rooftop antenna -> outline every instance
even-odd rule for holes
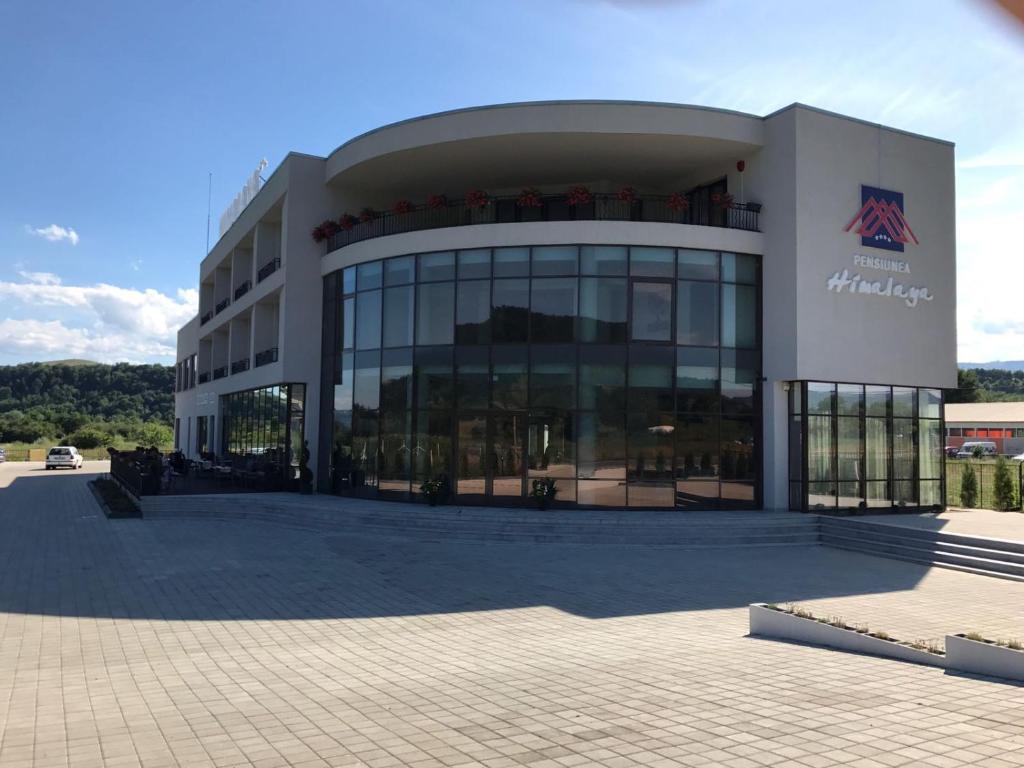
[[[206,229],[206,250],[204,257],[209,253],[210,248],[209,244],[210,236],[210,225],[211,215],[210,211],[211,207],[212,191],[212,172],[209,172],[208,179],[208,211]]]

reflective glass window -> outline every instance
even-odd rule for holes
[[[577,311],[576,278],[536,278],[531,281],[530,340],[535,343],[554,342],[572,342],[575,337],[575,322]]]
[[[373,290],[361,293],[357,296],[356,313],[356,349],[362,349],[379,348],[381,343],[381,290]]]
[[[580,279],[579,337],[582,342],[617,343],[626,342],[627,308],[627,280],[623,278],[597,278],[585,277]]]
[[[730,253],[721,253],[721,278],[724,282],[756,284],[758,280],[758,259],[754,256]]]
[[[414,287],[409,285],[384,290],[383,339],[384,347],[404,347],[413,345],[413,309]],[[366,296],[362,295],[360,301]]]
[[[543,246],[532,248],[532,273],[533,277],[544,276],[576,275],[577,271],[577,246]]]
[[[580,247],[580,271],[583,275],[606,276],[625,276],[628,271],[628,249],[624,246],[609,246],[585,245]]]
[[[455,279],[455,257],[453,251],[420,254],[419,259],[419,282],[450,280]]]
[[[358,274],[357,287],[359,291],[363,291],[380,288],[382,283],[382,277],[383,269],[381,261],[374,261],[361,264],[357,267]]]
[[[421,345],[451,344],[454,336],[454,282],[423,284],[417,286],[417,311],[416,344]]]
[[[579,477],[607,480],[614,479],[625,480],[626,449],[625,430],[625,414],[618,412],[599,412],[580,412],[577,448]]]
[[[718,345],[718,287],[716,283],[706,282],[677,281],[677,327],[676,344],[711,346]]]
[[[512,342],[526,342],[528,338],[530,289],[529,279],[499,279],[493,281],[492,312],[491,318],[492,332],[492,340],[499,343]]]
[[[490,340],[491,292],[491,280],[460,280],[457,287],[457,299],[455,341],[458,344],[487,344]]]
[[[413,256],[403,256],[401,257],[389,259],[384,262],[384,282],[385,286],[405,285],[414,281],[415,269],[415,261]]]
[[[532,353],[532,362],[530,374],[530,408],[553,408],[566,409],[575,407],[576,385],[576,370],[575,349],[571,347],[566,348],[557,347],[548,349],[534,349]]]
[[[635,341],[671,341],[672,327],[672,287],[671,283],[632,282],[632,326],[631,339]]]
[[[725,347],[752,348],[757,346],[757,321],[758,313],[756,288],[752,286],[722,284],[721,289],[722,302],[721,333],[721,345]]]
[[[711,348],[690,348],[684,347],[677,349],[676,371],[677,409],[681,411],[714,412],[718,411],[719,350]]]
[[[493,276],[497,278],[502,277],[524,277],[529,275],[530,264],[529,259],[530,255],[529,248],[521,247],[497,248],[493,250]]]
[[[678,254],[677,276],[681,279],[706,280],[718,281],[718,253],[714,251],[679,249]]]
[[[635,247],[630,247],[630,272],[632,276],[671,278],[675,276],[675,266],[676,254],[675,249],[654,247]]]
[[[528,370],[526,348],[503,348],[497,347],[493,349],[492,374],[492,406],[497,409],[510,410],[525,409],[527,404],[527,392]]]
[[[416,350],[415,361],[416,397],[418,408],[446,409],[451,407],[453,392],[453,365],[451,348],[425,348]]]
[[[356,267],[350,267],[343,270],[342,275],[342,290],[343,294],[350,294],[355,292],[356,288]]]
[[[460,280],[467,279],[489,278],[491,274],[491,253],[489,249],[459,250],[458,257],[458,276]]]

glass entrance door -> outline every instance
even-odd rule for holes
[[[488,454],[489,466],[488,470],[489,493],[495,504],[517,503],[524,497],[524,437],[526,429],[526,413],[513,412],[494,414],[489,417],[490,428]]]

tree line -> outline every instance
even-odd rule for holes
[[[28,363],[0,367],[0,443],[29,443],[65,442],[84,448],[113,446],[120,447],[133,444],[167,446],[172,443],[174,367],[155,364],[135,365],[126,363],[108,364],[69,362],[65,363]]]
[[[945,398],[948,403],[992,402],[999,401],[1024,401],[1024,371],[1016,370],[973,368],[958,370],[958,385],[956,389],[946,390]]]

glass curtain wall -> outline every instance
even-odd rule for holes
[[[760,342],[760,266],[758,257],[742,254],[651,247],[558,245],[448,251],[409,255],[347,268],[326,277],[320,490],[338,493],[409,498],[427,478],[445,478],[455,499],[469,503],[526,504],[533,480],[546,477],[556,480],[556,504],[621,507],[756,508],[760,502],[759,414]]]
[[[284,480],[297,480],[303,440],[305,384],[286,384],[232,393],[222,397],[223,429],[223,443],[222,452],[235,465],[249,470],[280,474]]]
[[[942,436],[943,403],[941,390],[934,389],[817,382],[792,382],[790,392],[789,442],[790,488],[790,507],[796,510],[831,511],[940,506],[944,504],[944,462]]]

